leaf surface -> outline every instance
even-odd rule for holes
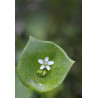
[[[29,40],[20,57],[18,64],[18,74],[20,78],[20,79],[23,83],[23,84],[32,89],[39,92],[45,92],[50,91],[55,88],[60,84],[62,83],[66,76],[72,66],[74,62],[74,61],[69,58],[62,48],[61,48],[57,45],[52,42],[48,41],[44,41],[38,40],[30,36]],[[49,71],[48,70],[46,75],[42,77],[37,74],[37,70],[39,70],[41,65],[38,61],[40,59],[44,60],[46,58],[44,57],[49,57],[49,60],[54,62],[54,64],[49,66],[52,68]]]
[[[31,98],[32,96],[32,92],[33,94],[32,90],[31,90],[22,84],[17,74],[17,72],[15,72],[15,98]]]

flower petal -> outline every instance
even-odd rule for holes
[[[45,67],[46,66],[42,65],[41,64],[40,69],[44,69]]]
[[[46,57],[45,60],[46,63],[49,59],[49,57]]]
[[[45,62],[41,59],[40,59],[37,61],[41,64],[43,64]]]
[[[47,65],[46,68],[48,70],[50,70],[50,66]]]
[[[51,65],[55,63],[52,61],[48,61],[48,65]]]

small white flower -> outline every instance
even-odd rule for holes
[[[40,59],[39,58],[38,62],[43,65],[40,66],[40,70],[41,69],[47,68],[45,69],[50,70],[50,66],[48,66],[54,64],[54,62],[52,61],[48,61],[49,59],[49,57],[45,57],[45,59],[44,60]]]

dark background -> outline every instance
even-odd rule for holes
[[[76,62],[71,69],[69,73],[64,81],[63,88],[56,94],[55,94],[53,98],[82,98],[82,94],[81,96],[82,90],[82,1],[80,0],[16,0],[15,7],[15,22],[15,34],[15,52],[16,58],[15,62],[16,66],[20,55],[29,38],[30,35],[38,39],[44,40],[48,40],[53,42],[57,44],[63,48],[67,53],[69,57],[76,61]],[[24,87],[18,78],[16,72],[15,87],[15,97],[18,98],[40,98],[40,95],[36,92],[29,90],[28,88]],[[53,97],[48,97],[51,98]]]

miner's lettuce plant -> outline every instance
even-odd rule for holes
[[[74,62],[74,61],[69,58],[62,48],[61,48],[57,45],[52,42],[48,41],[42,41],[34,38],[30,36],[29,40],[26,46],[22,52],[20,57],[19,60],[17,69],[18,75],[23,84],[29,88],[38,92],[42,93],[51,91],[60,85],[63,81],[67,75]]]

